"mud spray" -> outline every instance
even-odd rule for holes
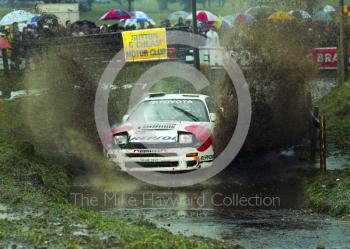
[[[55,154],[66,159],[75,176],[88,175],[89,184],[101,187],[109,185],[118,189],[126,186],[137,187],[135,183],[129,184],[131,178],[118,175],[116,168],[104,159],[94,120],[93,108],[96,90],[101,74],[105,67],[103,60],[108,62],[115,52],[109,48],[105,51],[107,55],[101,59],[95,43],[93,49],[86,49],[87,45],[80,48],[57,49],[51,46],[48,52],[33,57],[35,69],[27,73],[25,79],[27,89],[44,89],[45,93],[40,96],[21,101],[24,120],[23,129],[28,129],[26,139],[30,139],[40,151],[51,155]],[[308,88],[307,81],[312,75],[313,70],[308,57],[308,48],[302,46],[303,37],[298,36],[298,28],[296,24],[260,23],[253,29],[248,29],[244,34],[234,29],[227,31],[223,36],[223,45],[234,51],[243,51],[250,55],[248,59],[248,66],[241,65],[249,84],[253,102],[253,113],[252,122],[244,150],[253,152],[283,148],[303,142],[307,132],[308,112],[310,108],[307,104],[306,93]],[[237,98],[231,83],[223,72],[215,71],[204,65],[200,69],[213,85],[200,92],[213,96],[217,102],[218,118],[215,131],[215,145],[217,154],[225,147],[227,140],[236,128]],[[127,109],[130,90],[110,92],[109,111],[111,125],[120,120]],[[136,82],[140,75],[155,64],[151,63],[134,63],[126,66],[114,83],[119,86]],[[182,80],[169,78],[154,86],[154,90],[174,93],[195,90]]]
[[[34,57],[35,69],[26,74],[25,82],[27,89],[43,89],[44,93],[37,97],[29,98],[22,102],[21,108],[23,109],[25,123],[32,141],[40,152],[55,159],[67,163],[76,180],[76,184],[116,191],[131,191],[138,187],[136,182],[131,183],[130,178],[119,172],[116,166],[106,160],[103,155],[102,148],[95,126],[93,109],[96,87],[98,81],[88,69],[83,67],[81,63],[75,59],[74,53],[66,53],[52,49],[47,55]],[[112,108],[117,112],[118,105]]]

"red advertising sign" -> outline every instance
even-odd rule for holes
[[[321,69],[330,69],[334,70],[337,69],[337,48],[335,47],[329,47],[325,48],[314,48],[311,50],[312,54],[312,59],[315,64],[319,65],[320,70]],[[348,56],[350,53],[350,47],[348,50]],[[349,56],[348,59],[348,66],[350,66],[349,61]]]

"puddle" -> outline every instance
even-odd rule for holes
[[[78,186],[73,189],[72,202],[79,206],[95,210],[114,217],[123,218],[129,221],[144,219],[152,221],[159,227],[164,228],[174,233],[203,236],[226,241],[231,244],[239,244],[248,248],[288,249],[305,248],[315,249],[319,244],[329,248],[341,248],[348,249],[350,242],[350,222],[341,220],[324,215],[314,214],[303,210],[303,183],[305,179],[300,174],[300,169],[312,168],[316,166],[307,163],[298,161],[293,151],[287,150],[280,153],[274,152],[268,153],[237,162],[219,175],[200,185],[180,189],[162,188],[145,184],[138,182],[137,188],[127,192],[117,189],[109,189],[105,192],[88,189],[85,185],[82,189]],[[338,167],[345,159],[339,159],[338,155],[334,154],[334,164]],[[328,164],[332,165],[331,159]]]

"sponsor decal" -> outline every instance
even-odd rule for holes
[[[175,136],[144,136],[136,137],[138,136],[134,136],[130,138],[130,142],[141,141],[177,141],[177,137]]]
[[[214,155],[203,155],[205,156],[201,156],[201,161],[212,161],[214,159]]]
[[[162,160],[161,159],[151,158],[141,158],[137,161],[142,162],[151,162],[149,163],[156,162],[161,162]]]
[[[163,104],[191,104],[194,102],[191,100],[186,100],[188,99],[180,100],[172,100],[168,99],[170,100],[160,100],[150,101],[149,103],[154,105]]]
[[[168,151],[165,149],[137,149],[133,150],[133,153],[165,153]]]
[[[312,59],[314,64],[318,65],[320,69],[325,70],[336,70],[337,68],[337,48],[335,47],[326,47],[322,48],[312,48],[311,51]],[[348,68],[350,68],[350,48],[348,48],[347,53],[347,60]]]

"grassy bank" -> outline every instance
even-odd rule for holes
[[[68,203],[71,179],[67,170],[64,166],[46,160],[36,154],[33,146],[27,142],[11,142],[0,139],[0,248],[12,241],[16,244],[28,246],[32,245],[49,247],[54,246],[60,248],[226,248],[222,243],[198,238],[191,238],[181,235],[174,235],[163,229],[158,229],[151,223],[143,220],[130,222],[110,217],[91,211],[80,209]]]
[[[344,216],[350,219],[350,169],[345,171],[333,171],[313,178],[307,186],[306,193],[307,203],[308,207],[309,207],[315,211],[329,214],[339,216]]]
[[[349,217],[350,213],[350,168],[343,170],[329,171],[312,179],[307,185],[306,192],[307,205],[314,210],[320,212]],[[320,106],[320,111],[326,118],[327,140],[328,146],[340,146],[348,150],[350,147],[350,81],[340,86],[338,86],[316,104]]]
[[[327,123],[326,122],[327,136],[328,144],[331,144],[350,148],[350,81],[340,86],[337,87],[317,103],[320,108],[320,112],[325,115]]]

